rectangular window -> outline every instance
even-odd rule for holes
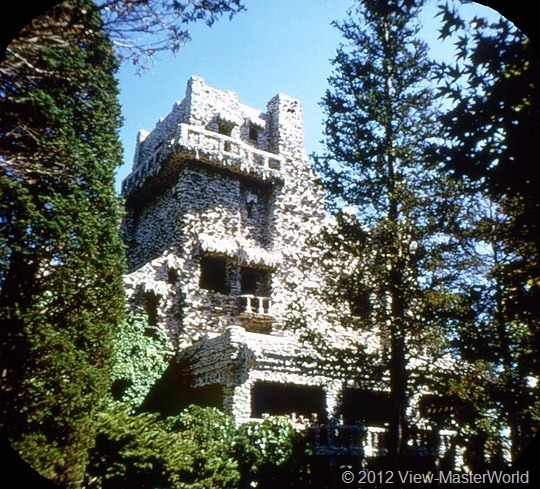
[[[251,143],[256,145],[258,141],[258,128],[254,124],[250,124],[249,129],[249,134],[248,136]]]
[[[201,271],[199,284],[200,288],[224,294],[228,294],[227,271],[227,259],[220,257],[203,257],[201,260]]]
[[[153,326],[158,326],[158,314],[159,298],[153,291],[149,291],[145,293],[145,305],[144,303],[146,313],[148,318],[148,325]]]
[[[241,267],[241,274],[240,278],[241,284],[241,294],[248,294],[263,297],[270,297],[270,274],[268,270],[246,267]]]
[[[232,135],[232,132],[234,128],[234,125],[228,122],[222,121],[218,121],[218,133],[223,135],[230,136]]]

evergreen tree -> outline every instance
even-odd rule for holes
[[[63,486],[79,486],[83,481],[88,449],[93,445],[94,420],[108,389],[113,336],[123,316],[124,302],[122,275],[124,268],[123,250],[117,229],[120,218],[119,202],[114,191],[115,168],[121,163],[121,148],[117,132],[121,122],[114,75],[117,65],[107,38],[99,32],[100,21],[87,0],[74,0],[64,3],[30,25],[21,35],[20,45],[26,45],[36,32],[47,34],[40,37],[39,48],[26,53],[25,62],[16,69],[2,69],[0,81],[1,128],[0,133],[0,214],[1,238],[0,261],[1,353],[0,366],[1,376],[0,407],[2,428],[26,460],[38,471]],[[11,54],[17,60],[20,53],[16,39]],[[8,58],[8,66],[17,66],[16,61]],[[62,30],[68,19],[72,28]]]
[[[198,20],[210,25],[223,14],[232,15],[243,8],[238,1],[165,2],[113,0],[96,4],[89,0],[68,0],[27,26],[0,57],[0,312],[2,320],[0,335],[0,427],[31,465],[51,479],[68,487],[82,484],[88,449],[93,445],[95,415],[107,398],[114,342],[123,317],[124,298],[121,279],[124,268],[123,250],[117,230],[120,217],[119,204],[113,190],[115,167],[121,163],[121,148],[117,133],[121,121],[114,76],[118,60],[143,61],[162,49],[176,50],[190,38],[185,25]]]
[[[345,40],[338,49],[323,106],[326,113],[326,154],[316,157],[316,166],[329,195],[331,208],[337,212],[337,231],[335,235],[343,250],[355,256],[355,268],[349,272],[347,292],[353,304],[353,312],[363,317],[359,327],[378,331],[383,349],[383,375],[391,400],[389,449],[395,463],[403,456],[406,445],[406,410],[418,375],[412,376],[414,359],[443,353],[444,337],[441,327],[446,321],[444,314],[452,303],[452,294],[447,292],[446,281],[450,280],[446,260],[456,243],[451,231],[460,212],[458,195],[450,184],[444,181],[437,166],[428,164],[427,150],[437,133],[433,107],[434,96],[428,84],[433,66],[427,55],[427,47],[419,38],[417,16],[424,2],[420,0],[367,0],[358,3],[347,20],[337,25]]]

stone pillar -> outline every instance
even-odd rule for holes
[[[232,407],[231,413],[238,424],[239,423],[244,422],[248,420],[251,416],[251,382],[248,381],[243,384],[239,386],[234,387]]]
[[[338,413],[341,407],[341,396],[343,388],[343,382],[338,380],[334,380],[329,383],[324,387],[326,406],[326,416],[329,421],[338,421],[339,418]]]
[[[293,160],[298,159],[304,159],[304,151],[303,144],[304,140],[303,127],[303,115],[301,105],[299,101],[286,95],[280,93],[271,99],[267,105],[267,132],[269,151],[282,155]]]
[[[247,366],[243,364],[243,358],[238,358],[239,364],[230,371],[224,389],[224,394],[223,407],[224,411],[233,416],[236,422],[240,422],[247,421],[251,415],[251,382],[248,378]],[[238,355],[244,344],[245,329],[243,327],[234,325],[226,328],[227,342]]]

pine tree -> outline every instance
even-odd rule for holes
[[[30,25],[13,44],[12,55],[16,57],[36,32],[51,33],[40,38],[39,48],[25,53],[26,61],[16,69],[2,69],[0,83],[1,130],[0,135],[0,212],[1,240],[0,261],[1,353],[0,366],[1,376],[0,407],[2,428],[26,460],[42,474],[63,486],[73,487],[82,484],[89,449],[93,444],[94,418],[108,390],[113,337],[123,315],[124,303],[122,276],[124,269],[123,249],[119,236],[120,205],[114,191],[115,168],[121,163],[121,147],[117,133],[121,120],[114,75],[117,65],[107,38],[100,33],[100,21],[87,0],[73,0],[64,3]],[[17,66],[16,60],[7,58],[8,66]],[[69,19],[71,29],[63,29]]]
[[[452,185],[444,181],[437,165],[428,164],[427,152],[437,133],[434,112],[434,96],[428,84],[433,66],[427,55],[427,47],[418,37],[418,14],[424,2],[420,0],[366,0],[358,3],[345,22],[336,24],[344,38],[334,61],[334,70],[323,103],[327,118],[325,132],[326,154],[316,157],[316,165],[330,198],[330,205],[337,214],[337,237],[343,249],[355,255],[357,266],[348,276],[348,293],[356,313],[364,317],[359,327],[379,332],[383,346],[383,368],[391,400],[389,449],[395,464],[403,456],[406,445],[407,423],[406,414],[415,381],[412,374],[414,356],[441,355],[444,344],[444,334],[441,328],[453,296],[445,291],[446,280],[450,280],[446,260],[456,243],[451,233],[460,212],[459,197]]]

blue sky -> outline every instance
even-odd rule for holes
[[[241,103],[263,110],[268,100],[280,91],[300,100],[304,110],[305,144],[307,153],[320,150],[323,113],[319,104],[327,85],[327,79],[331,72],[331,60],[340,41],[339,31],[330,25],[332,21],[344,19],[348,8],[353,4],[353,0],[245,0],[247,9],[230,20],[223,18],[210,28],[204,25],[194,25],[190,30],[193,39],[175,55],[161,53],[149,70],[138,76],[132,65],[124,64],[119,71],[120,97],[124,119],[124,126],[120,133],[124,148],[124,165],[117,171],[117,191],[121,181],[131,170],[136,135],[139,129],[151,130],[159,118],[167,115],[175,102],[184,98],[186,83],[191,75],[202,76],[208,84],[217,88],[236,92]],[[432,56],[438,57],[450,54],[450,47],[437,44],[437,21],[433,19],[436,1],[431,1],[423,16],[425,38],[433,49]],[[475,3],[466,9],[472,13],[494,12]]]

